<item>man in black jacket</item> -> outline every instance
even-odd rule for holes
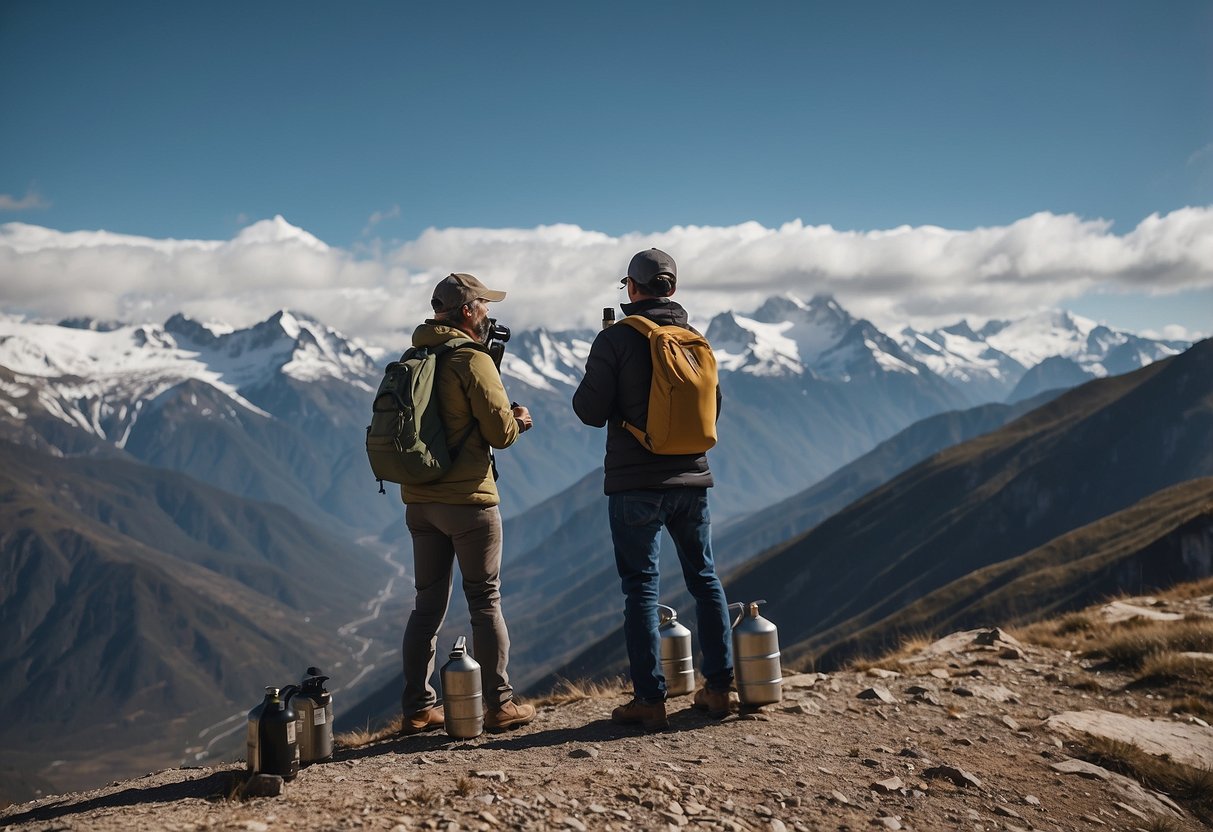
[[[605,483],[615,555],[625,597],[625,633],[634,692],[633,701],[614,710],[613,721],[658,730],[666,727],[666,681],[661,667],[657,609],[659,594],[659,534],[664,525],[675,544],[688,591],[695,598],[697,626],[706,686],[696,693],[693,705],[718,718],[728,714],[733,671],[727,604],[712,559],[707,491],[713,482],[705,454],[661,455],[650,452],[622,424],[646,426],[652,365],[648,339],[630,326],[612,326],[602,331],[593,342],[587,361],[585,375],[573,398],[573,408],[583,423],[595,427],[607,426]],[[686,310],[671,299],[678,283],[674,258],[655,248],[635,254],[622,281],[631,302],[622,306],[625,315],[641,315],[659,324],[689,328]]]

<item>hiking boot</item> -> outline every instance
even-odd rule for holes
[[[612,722],[625,725],[640,725],[645,731],[660,731],[669,728],[665,705],[663,701],[647,703],[634,699],[628,703],[614,709],[612,713]]]
[[[435,706],[403,716],[401,728],[399,733],[406,736],[420,733],[426,731],[444,727],[444,711],[442,706]]]
[[[536,713],[534,706],[529,704],[520,704],[510,699],[497,708],[487,710],[484,719],[484,727],[491,731],[502,731],[522,726],[534,720]]]
[[[723,718],[730,713],[730,696],[728,691],[719,691],[704,687],[696,692],[692,703],[692,707],[699,710],[706,710],[709,716],[716,718]]]

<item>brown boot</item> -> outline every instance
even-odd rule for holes
[[[399,733],[406,736],[444,727],[444,711],[442,706],[434,706],[417,712],[403,716],[401,728]]]
[[[484,726],[488,731],[501,731],[518,727],[534,720],[536,713],[534,706],[529,704],[520,704],[510,699],[497,708],[488,710],[485,715]]]
[[[614,709],[612,713],[612,721],[617,724],[630,725],[640,725],[645,731],[659,731],[667,729],[669,725],[664,702],[645,703],[634,699],[628,703]]]
[[[709,716],[716,718],[723,718],[731,712],[729,691],[719,691],[704,687],[696,692],[692,704],[693,708],[707,711]]]

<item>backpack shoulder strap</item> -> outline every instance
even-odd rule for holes
[[[616,321],[616,325],[625,325],[647,337],[659,327],[659,325],[647,317],[640,315],[628,315]]]
[[[483,345],[469,338],[458,338],[428,347],[410,346],[402,355],[399,361],[403,362],[423,351],[432,354],[436,358],[440,358],[457,349],[468,347],[486,352],[488,351]]]

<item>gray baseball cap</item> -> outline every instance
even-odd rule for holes
[[[620,283],[626,283],[627,278],[631,278],[638,285],[650,285],[658,276],[667,276],[672,284],[676,284],[677,274],[676,263],[670,255],[656,248],[652,248],[635,254],[629,264],[626,277],[622,279]]]
[[[435,312],[447,312],[478,299],[493,302],[505,300],[506,292],[489,289],[473,275],[464,273],[451,273],[434,287],[431,304]]]

